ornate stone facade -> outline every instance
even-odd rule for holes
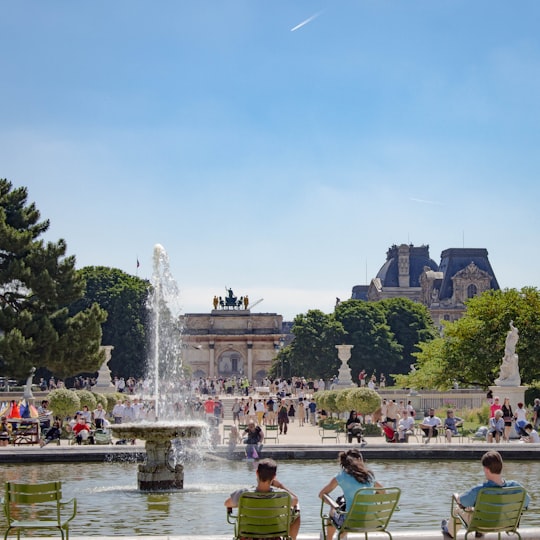
[[[267,373],[285,337],[282,330],[282,316],[274,313],[264,313],[252,314],[249,309],[235,310],[218,310],[205,314],[187,314],[182,317],[183,333],[183,353],[184,361],[191,366],[194,377],[237,377],[246,376],[251,381],[260,381]]]
[[[480,248],[450,248],[442,252],[440,266],[429,258],[429,246],[416,246],[403,244],[389,248],[386,261],[368,287],[364,286],[353,286],[352,298],[374,301],[386,298],[405,297],[423,304],[427,306],[435,323],[440,326],[442,320],[453,321],[459,319],[464,313],[466,300],[491,289],[499,289],[498,284],[488,258],[487,250]]]

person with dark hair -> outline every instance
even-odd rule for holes
[[[358,443],[362,443],[362,438],[363,430],[362,426],[361,421],[356,411],[350,411],[349,419],[348,417],[346,424],[348,440],[349,443],[352,443],[353,438],[357,438]]]
[[[342,489],[345,502],[345,510],[351,504],[358,489],[367,487],[382,488],[381,484],[375,480],[373,472],[367,468],[363,460],[362,454],[357,449],[353,449],[339,453],[340,472],[334,477],[330,481],[327,485],[323,487],[319,494],[319,498],[324,500],[324,496],[328,495],[338,487]],[[333,523],[339,527],[343,524],[346,514],[336,513],[332,506],[329,513]],[[336,527],[332,524],[327,525],[327,538],[333,538]]]
[[[292,521],[290,527],[290,535],[295,540],[298,534],[300,526],[300,514],[298,508],[298,497],[277,478],[277,463],[272,459],[267,458],[259,461],[256,470],[257,485],[250,488],[243,488],[235,491],[226,499],[224,504],[227,508],[229,512],[234,508],[238,507],[240,497],[244,492],[253,491],[261,493],[269,493],[279,491],[285,491],[291,496],[292,514]]]
[[[246,446],[246,457],[252,459],[257,459],[260,457],[262,450],[264,438],[264,434],[260,426],[256,425],[255,420],[250,420],[243,434],[243,441]]]
[[[469,522],[471,514],[470,509],[474,508],[479,491],[483,488],[512,487],[516,486],[523,487],[518,482],[510,480],[508,481],[502,477],[503,461],[499,452],[495,451],[488,451],[481,457],[481,463],[486,480],[484,483],[477,485],[464,493],[460,495],[456,494],[453,495],[459,506],[459,512],[465,522]],[[448,538],[455,538],[458,530],[454,530],[454,519],[444,519],[441,524],[443,535]],[[528,507],[530,500],[530,496],[526,494],[525,507]]]

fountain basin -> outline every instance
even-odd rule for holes
[[[123,439],[139,439],[145,441],[146,457],[145,462],[139,465],[138,474],[138,486],[141,491],[158,491],[184,489],[184,468],[182,464],[176,463],[172,450],[172,440],[179,439],[190,439],[199,438],[203,431],[205,424],[201,422],[142,422],[140,423],[117,424],[110,426],[116,437]]]

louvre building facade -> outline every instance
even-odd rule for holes
[[[459,319],[464,313],[466,300],[490,289],[500,289],[488,258],[488,251],[483,248],[450,248],[442,251],[440,265],[430,258],[428,245],[416,246],[404,244],[391,246],[387,252],[386,261],[369,285],[358,285],[353,287],[352,299],[375,301],[387,298],[404,297],[424,304],[429,310],[435,324],[440,326],[442,320],[453,321]]]

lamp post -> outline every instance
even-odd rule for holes
[[[280,337],[279,344],[279,351],[280,353],[284,345],[285,341],[283,337]],[[280,356],[280,361],[281,375],[281,379],[283,379],[283,358],[284,357]]]

